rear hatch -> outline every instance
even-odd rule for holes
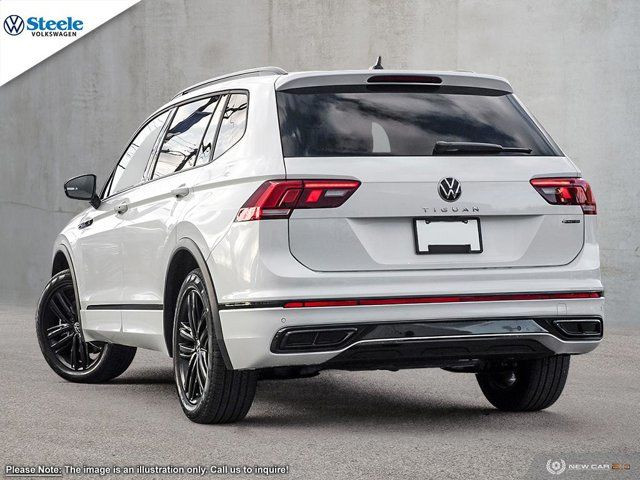
[[[578,205],[553,205],[547,202],[529,182],[536,177],[578,177],[577,170],[514,97],[507,83],[480,78],[480,86],[473,77],[422,76],[412,75],[407,83],[400,75],[385,74],[389,81],[370,81],[376,76],[370,73],[328,85],[326,79],[315,85],[295,83],[280,86],[276,94],[287,178],[356,179],[362,184],[339,208],[294,209],[289,220],[289,245],[292,255],[305,266],[316,271],[368,271],[556,266],[571,262],[583,247],[583,211]]]

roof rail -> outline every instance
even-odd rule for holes
[[[239,71],[219,76],[199,83],[178,92],[173,98],[175,98],[205,87],[234,78],[269,75],[286,75],[288,72],[278,67],[269,66],[265,67],[261,67]]]

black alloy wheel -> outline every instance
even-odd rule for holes
[[[103,342],[85,341],[78,309],[73,279],[70,270],[65,270],[53,276],[44,289],[39,302],[36,317],[36,331],[39,345],[45,359],[54,372],[67,380],[75,382],[95,383],[107,381],[123,373],[132,362],[137,348]]]
[[[253,401],[258,376],[256,370],[235,370],[227,367],[223,358],[220,345],[214,329],[214,317],[217,317],[216,303],[210,299],[201,269],[195,269],[186,276],[178,294],[174,316],[173,341],[174,374],[178,394],[183,411],[189,419],[197,423],[232,423],[245,417]]]
[[[105,344],[101,342],[85,342],[82,332],[77,311],[75,294],[73,284],[69,282],[60,282],[47,298],[46,309],[43,313],[42,326],[46,335],[46,346],[52,353],[61,366],[74,372],[87,371],[97,364],[104,350]]]
[[[178,313],[178,367],[179,382],[186,400],[193,405],[197,405],[205,390],[209,369],[209,357],[208,353],[211,347],[210,337],[206,319],[208,312],[204,305],[202,297],[196,286],[192,285],[186,291]]]

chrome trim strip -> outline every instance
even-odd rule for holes
[[[493,334],[472,334],[437,336],[415,337],[399,338],[362,340],[349,345],[349,347],[360,344],[367,343],[390,343],[403,342],[420,341],[439,340],[443,339],[447,340],[452,339],[460,339],[491,338],[493,337],[498,338],[512,337],[517,338],[527,338],[533,336],[544,336],[551,337],[563,343],[586,343],[584,342],[570,342],[560,339],[549,333],[537,332],[533,332],[525,334],[515,333]]]

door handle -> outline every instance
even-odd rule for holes
[[[117,214],[121,214],[125,213],[128,209],[128,204],[124,203],[122,203],[120,204],[114,208],[114,210]]]
[[[91,218],[87,220],[82,222],[78,225],[78,229],[83,229],[88,227],[92,225],[93,223],[93,218]]]
[[[175,196],[175,197],[179,199],[184,197],[188,195],[190,193],[190,189],[184,185],[179,187],[172,190],[171,189],[171,194]]]

